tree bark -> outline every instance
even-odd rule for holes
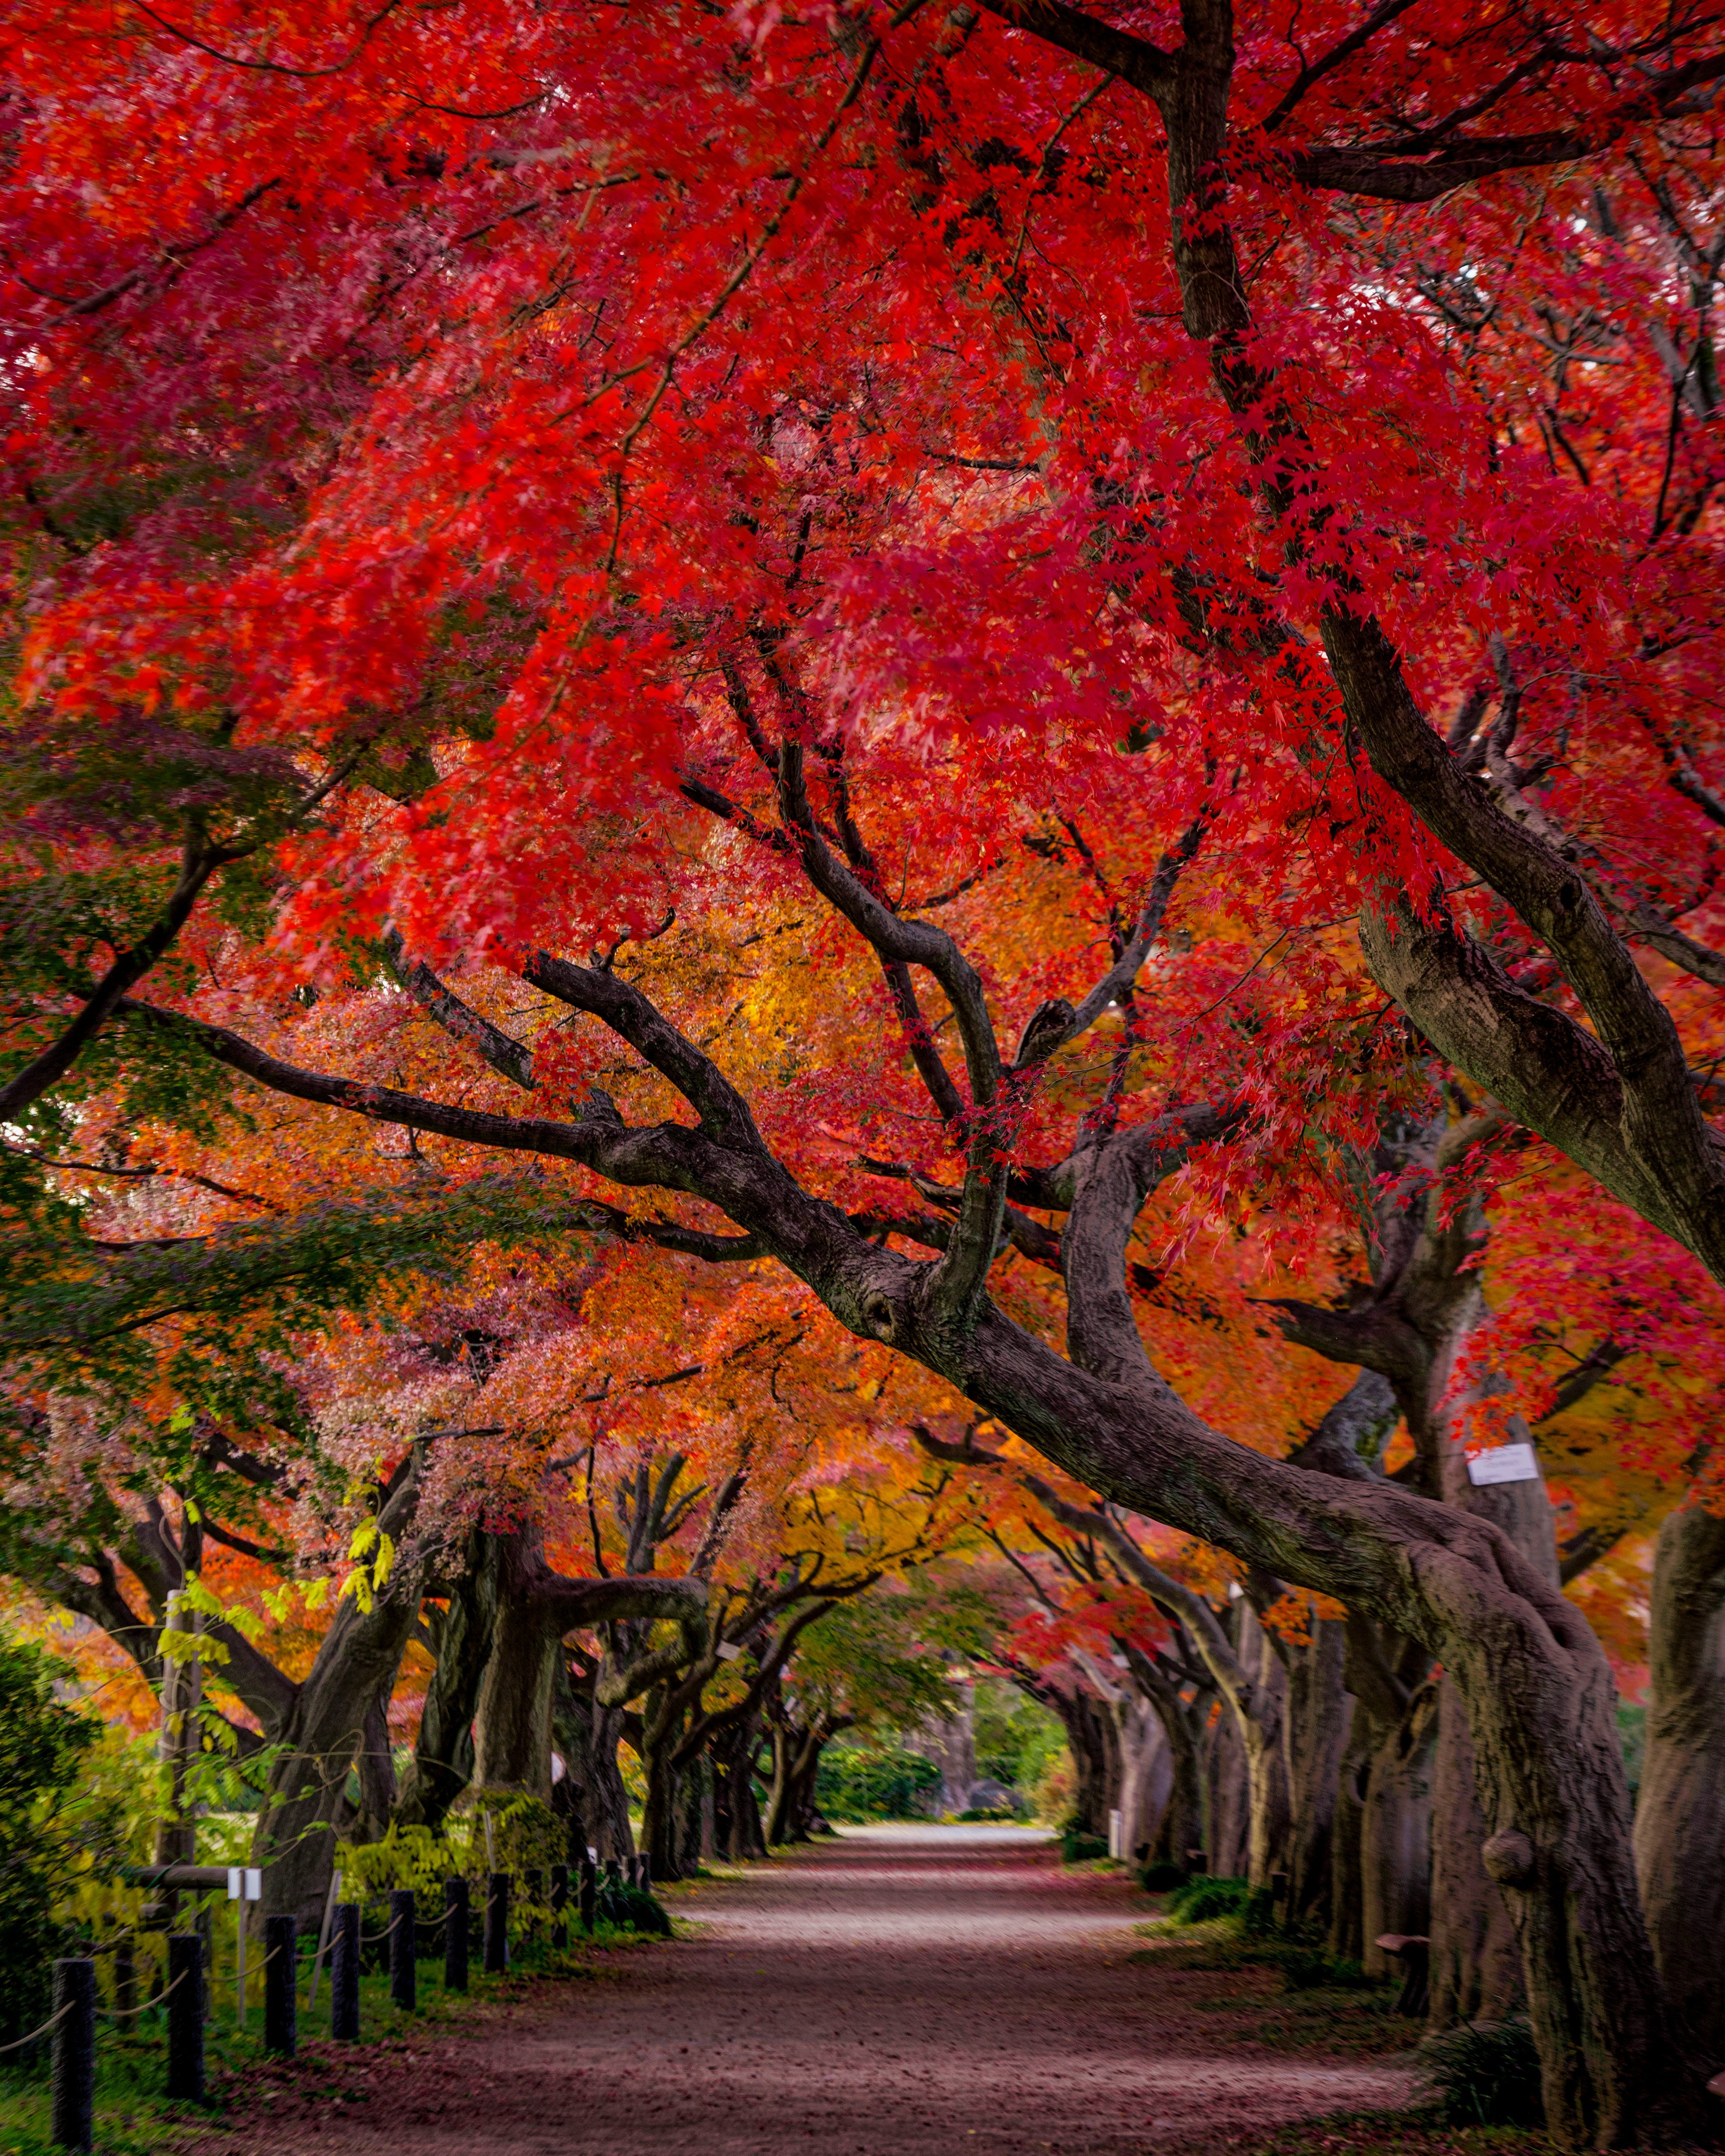
[[[1224,1705],[1219,1705],[1210,1735],[1206,1777],[1208,1799],[1206,1850],[1211,1874],[1235,1877],[1247,1876],[1250,1861],[1252,1809],[1250,1771],[1239,1718]]]
[[[1658,1537],[1651,1594],[1646,1745],[1635,1827],[1635,1862],[1655,1950],[1671,2004],[1702,2056],[1715,2065],[1725,2061],[1725,1517],[1689,1502],[1667,1517]]]
[[[1353,1703],[1345,1687],[1346,1625],[1340,1619],[1317,1618],[1312,1622],[1309,1643],[1291,1647],[1288,1662],[1288,1695],[1284,1728],[1291,1821],[1288,1842],[1289,1906],[1291,1913],[1327,1924],[1332,1875],[1332,1850],[1343,1759],[1351,1733]]]

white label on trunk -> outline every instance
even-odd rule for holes
[[[248,1867],[245,1871],[245,1899],[249,1902],[254,1902],[262,1899],[262,1874],[260,1867]]]
[[[1540,1471],[1532,1445],[1523,1441],[1496,1447],[1468,1460],[1469,1479],[1475,1486],[1538,1480]]]
[[[227,1897],[233,1902],[241,1900],[244,1877],[243,1870],[239,1867],[227,1867]]]

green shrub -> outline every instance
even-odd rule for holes
[[[1376,1989],[1378,1980],[1368,1975],[1358,1960],[1335,1958],[1316,1945],[1296,1942],[1284,1948],[1276,1957],[1276,1964],[1281,1970],[1286,1989]]]
[[[816,1780],[817,1805],[824,1816],[850,1823],[927,1815],[927,1793],[939,1787],[940,1774],[928,1759],[891,1740],[883,1743],[828,1746],[821,1755]]]
[[[1061,1838],[1062,1861],[1069,1864],[1107,1857],[1110,1852],[1106,1838],[1069,1830]]]
[[[1193,1925],[1239,1913],[1245,1908],[1250,1891],[1246,1879],[1198,1875],[1191,1878],[1171,1898],[1168,1912],[1183,1924]]]
[[[1543,2123],[1539,2062],[1531,2030],[1524,2016],[1514,2015],[1497,2023],[1462,2024],[1427,2041],[1421,2052],[1421,2069],[1426,2100],[1442,2123],[1451,2126],[1538,2127]]]
[[[100,1722],[57,1701],[54,1688],[74,1676],[68,1666],[33,1646],[0,1635],[0,2043],[15,2038],[44,2017],[49,2004],[50,1963],[71,1944],[66,1906],[78,1888],[93,1878],[112,1877],[125,1858],[124,1828],[106,1796],[86,1792],[86,1760],[103,1733]]]
[[[620,1881],[615,1886],[602,1884],[597,1899],[597,1912],[601,1919],[619,1928],[669,1938],[673,1933],[668,1912],[651,1893]]]

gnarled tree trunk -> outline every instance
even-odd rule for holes
[[[1339,1618],[1315,1618],[1308,1643],[1291,1648],[1288,1662],[1288,1691],[1284,1731],[1291,1820],[1288,1839],[1289,1907],[1291,1914],[1327,1922],[1332,1873],[1332,1850],[1343,1759],[1350,1737],[1353,1702],[1345,1687],[1346,1625]]]
[[[1635,1828],[1635,1862],[1654,1948],[1671,2004],[1703,2057],[1716,2066],[1725,2061],[1725,1518],[1691,1502],[1668,1517],[1658,1537],[1651,1604],[1650,1676],[1645,1750]]]

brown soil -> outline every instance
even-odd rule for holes
[[[1266,2020],[1262,1974],[1160,1968],[1133,1931],[1153,1911],[1115,1875],[1063,1872],[1051,1845],[1011,1829],[870,1829],[668,1898],[699,1936],[608,1958],[604,1981],[539,1985],[516,2004],[481,2008],[459,2031],[344,2055],[323,2044],[249,2091],[223,2129],[197,2145],[231,2156],[297,2152],[413,2152],[413,2156],[776,2156],[814,2147],[824,2156],[902,2156],[976,2148],[992,2156],[1121,2156],[1146,2148],[1229,2148],[1301,2116],[1403,2105],[1409,2090],[1405,2064],[1289,2050],[1286,2033]]]

